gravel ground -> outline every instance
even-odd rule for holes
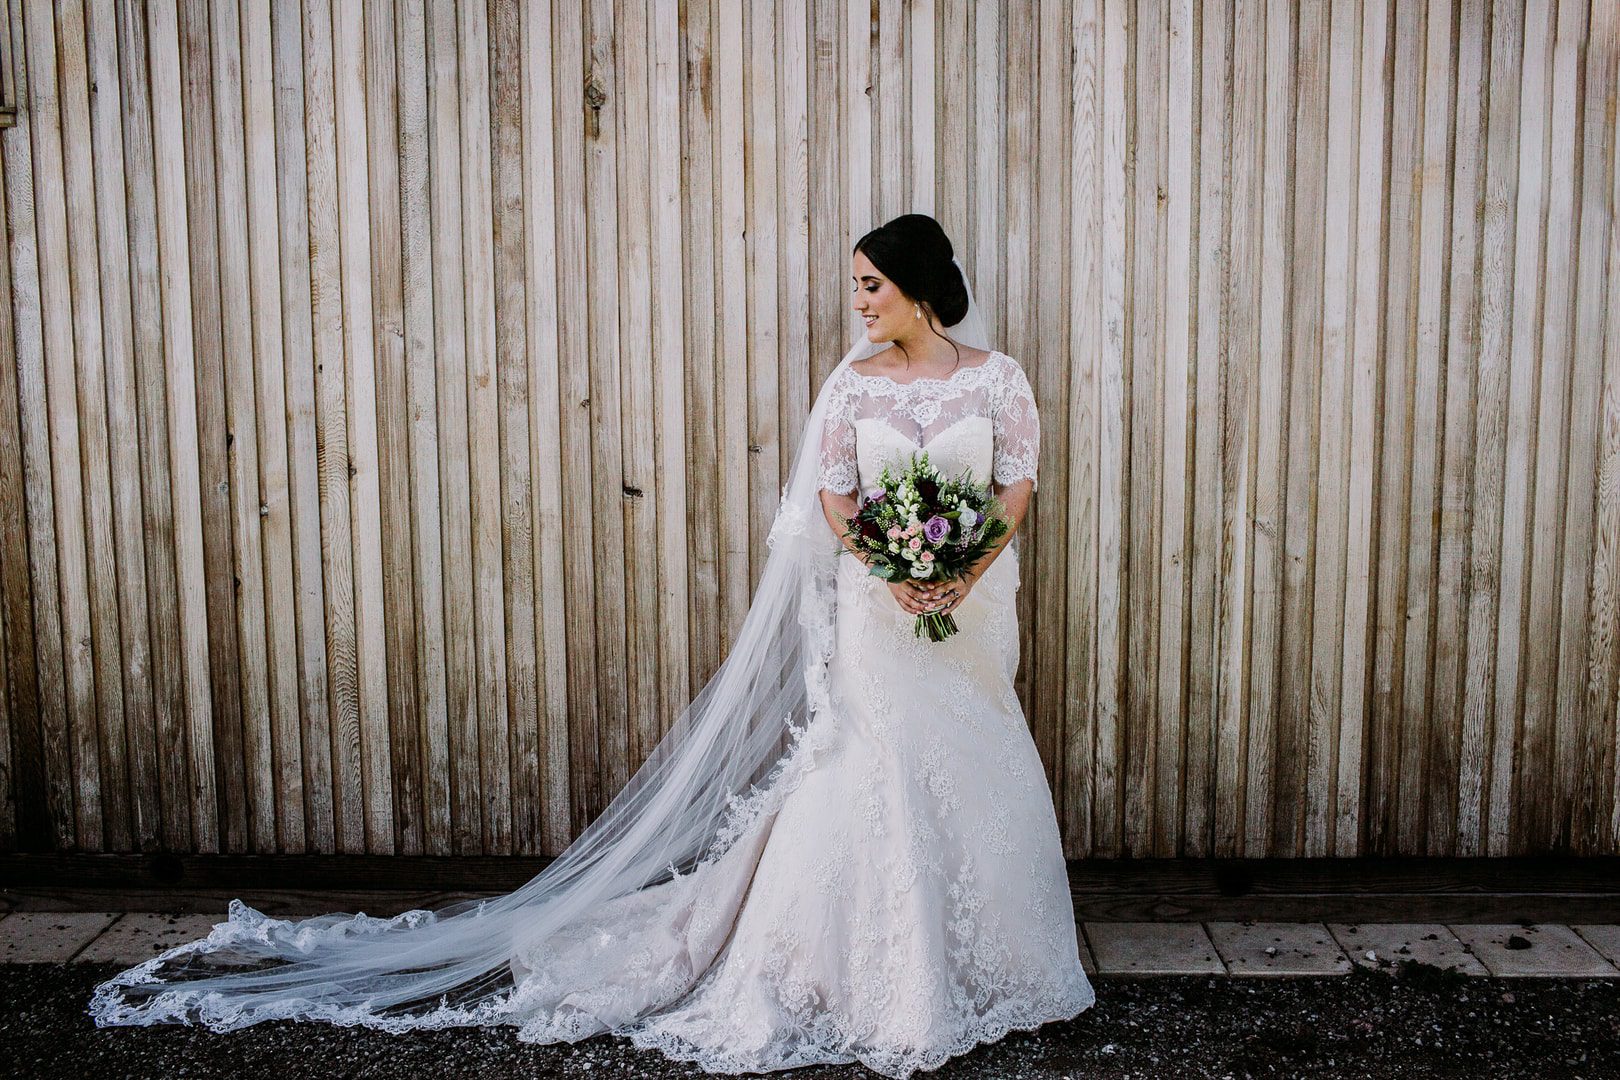
[[[1620,1078],[1620,981],[1469,978],[1406,962],[1395,976],[1359,968],[1349,976],[1309,979],[1246,979],[1227,977],[1095,978],[1099,1002],[1072,1021],[1009,1035],[918,1077],[1038,1080],[1118,1078],[1346,1077],[1351,1078]],[[92,986],[116,966],[0,966],[0,1074],[21,1077],[325,1077],[632,1078],[644,1080],[705,1075],[617,1037],[598,1037],[577,1045],[534,1046],[517,1042],[512,1028],[458,1030],[400,1035],[314,1024],[268,1023],[224,1036],[179,1025],[145,1029],[96,1029],[84,1012]],[[802,1080],[869,1080],[877,1075],[857,1066],[807,1068],[777,1075]]]

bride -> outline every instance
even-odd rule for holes
[[[508,895],[382,918],[353,913],[275,920],[236,900],[209,936],[171,949],[97,986],[89,1011],[99,1026],[187,1022],[225,1032],[270,1019],[316,1020],[392,1031],[485,1024],[515,1025],[519,1040],[547,1043],[611,1033],[716,1073],[764,1072],[817,1063],[860,1063],[885,1076],[903,1078],[1007,1033],[1074,1016],[1096,1000],[1078,957],[1076,928],[1050,789],[1012,684],[1018,661],[1018,525],[1036,485],[1039,426],[1031,387],[1016,360],[992,349],[949,240],[933,217],[908,213],[865,234],[852,250],[853,306],[867,330],[829,377],[812,408],[771,532],[762,580],[732,651],[610,806],[535,878]],[[882,468],[924,448],[944,472],[991,481],[1015,528],[964,580],[942,584],[883,583],[842,547],[843,520]],[[937,644],[912,633],[916,613],[952,611],[960,632]]]

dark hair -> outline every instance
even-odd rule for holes
[[[874,266],[914,300],[926,304],[946,328],[960,323],[969,310],[966,283],[953,259],[953,246],[937,220],[926,214],[912,213],[899,216],[868,232],[857,241],[853,251],[864,253]]]

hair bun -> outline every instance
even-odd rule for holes
[[[898,216],[866,234],[857,243],[854,250],[865,254],[874,266],[910,296],[929,305],[946,327],[960,323],[967,313],[968,303],[966,284],[959,266],[955,263],[953,245],[938,221],[927,214],[911,213]]]

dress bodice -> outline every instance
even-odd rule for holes
[[[901,383],[882,375],[864,375],[847,366],[835,378],[822,435],[819,486],[842,495],[873,487],[883,466],[903,467],[911,455],[926,449],[931,463],[949,477],[967,472],[977,481],[1008,485],[1024,479],[1036,482],[1040,428],[1033,394],[1022,368],[1004,353],[993,352],[981,364],[959,369],[944,378],[923,378]]]

